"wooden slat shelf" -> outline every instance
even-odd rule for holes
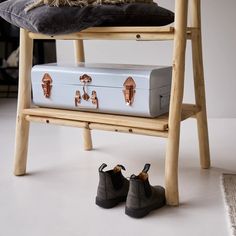
[[[81,32],[81,33],[85,32],[98,33],[106,33],[110,32],[114,33],[123,32],[121,33],[130,32],[137,32],[135,33],[141,32],[145,33],[143,32],[164,33],[170,33],[174,32],[174,27],[170,26],[158,27],[149,27],[151,26],[143,27],[133,27],[129,26],[131,27],[94,27],[88,28],[82,31]]]
[[[93,27],[89,28],[77,33],[73,33],[64,35],[47,35],[29,32],[29,37],[33,39],[46,39],[69,40],[75,40],[79,39],[94,40],[104,39],[111,40],[131,40],[144,41],[149,40],[147,41],[158,40],[173,40],[174,36],[174,27],[168,26],[163,27]],[[187,30],[187,38],[191,38],[191,33],[197,30],[197,28],[193,28],[189,27]]]
[[[46,123],[50,123],[54,124],[84,128],[96,129],[112,131],[127,132],[143,134],[151,135],[156,136],[167,137],[168,133],[168,114],[163,115],[157,118],[147,118],[126,116],[109,114],[96,113],[92,112],[76,111],[56,109],[46,108],[40,108],[36,107],[38,108],[24,109],[23,113],[28,121],[32,121]],[[194,105],[190,104],[183,104],[182,115],[182,120],[184,120],[195,115],[200,109]]]

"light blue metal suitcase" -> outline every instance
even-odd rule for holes
[[[133,65],[107,64],[97,64],[81,63],[77,65],[61,65],[53,64],[37,65],[32,68],[32,78],[33,100],[34,104],[43,107],[93,111],[98,112],[119,114],[136,116],[151,117],[156,117],[164,113],[168,112],[170,95],[172,67],[168,67]]]

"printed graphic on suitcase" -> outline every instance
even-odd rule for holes
[[[81,110],[128,115],[148,117],[156,117],[167,112],[169,108],[170,93],[172,72],[172,67],[133,65],[109,64],[97,64],[81,63],[77,65],[61,65],[53,64],[37,65],[32,68],[32,77],[33,103],[41,107],[60,108],[64,109]]]

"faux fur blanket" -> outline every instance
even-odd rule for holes
[[[54,6],[54,7],[67,6],[75,6],[82,7],[90,5],[97,5],[106,4],[119,5],[127,3],[145,3],[152,4],[154,3],[153,0],[35,0],[35,1],[29,4],[25,9],[26,12],[43,5]]]

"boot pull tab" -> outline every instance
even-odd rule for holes
[[[148,163],[146,163],[142,171],[143,173],[147,173],[148,172],[150,168],[150,164]]]
[[[107,166],[104,162],[99,168],[99,172],[102,172],[105,167],[107,167]]]
[[[147,173],[150,167],[150,164],[146,163],[142,171],[139,175],[140,176],[138,176],[140,180],[145,181],[148,179],[148,173]]]
[[[114,167],[113,172],[114,170],[114,173],[120,172],[122,170],[126,171],[124,170],[126,170],[124,166],[119,164],[118,165]]]

